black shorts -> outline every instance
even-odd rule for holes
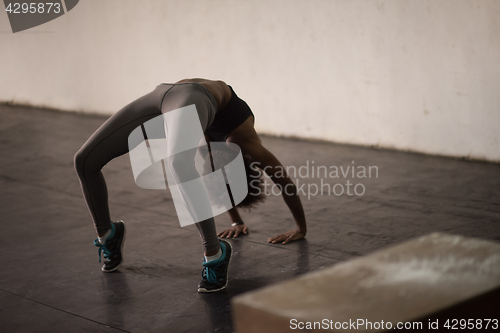
[[[234,130],[250,117],[254,115],[247,103],[238,97],[230,85],[232,94],[230,99],[225,107],[216,113],[213,123],[205,130],[205,134],[210,138],[210,141],[220,141],[224,142],[232,131]]]

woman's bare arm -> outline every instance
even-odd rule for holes
[[[254,142],[252,145],[242,148],[245,152],[249,154],[256,163],[258,167],[265,171],[273,181],[281,189],[283,198],[291,212],[297,225],[297,229],[269,238],[269,242],[275,243],[283,241],[283,245],[291,241],[303,238],[307,232],[306,220],[302,204],[300,198],[297,193],[297,188],[286,172],[286,170],[277,158],[259,142],[259,143]]]
[[[254,117],[249,117],[246,121],[230,134],[227,141],[237,144],[241,149],[243,154],[249,154],[252,160],[256,162],[258,167],[265,171],[270,177],[282,190],[283,198],[291,212],[297,226],[297,228],[289,231],[269,238],[268,241],[272,243],[281,242],[285,244],[298,239],[304,238],[307,232],[306,220],[302,204],[297,192],[297,188],[286,172],[286,170],[277,158],[268,150],[262,145],[261,141],[254,128]]]

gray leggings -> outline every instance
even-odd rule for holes
[[[217,111],[217,103],[212,94],[202,85],[194,83],[182,83],[180,84],[162,84],[158,86],[151,92],[130,103],[110,117],[103,125],[98,128],[76,154],[74,160],[76,171],[79,177],[84,197],[94,222],[97,232],[102,234],[110,228],[111,221],[108,203],[108,196],[106,184],[101,170],[108,162],[117,157],[129,152],[128,139],[130,133],[145,122],[162,114],[188,105],[195,104],[203,131],[212,123]],[[202,240],[205,252],[215,252],[220,248],[213,217],[196,224]]]

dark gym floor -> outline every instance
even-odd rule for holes
[[[125,262],[118,272],[108,274],[101,272],[97,249],[92,243],[96,235],[73,166],[73,155],[107,117],[86,115],[3,105],[0,109],[0,182],[1,186],[0,225],[0,332],[219,332],[232,332],[230,300],[233,296],[366,254],[383,247],[436,231],[500,240],[500,165],[327,143],[319,143],[263,136],[261,141],[286,165],[300,167],[308,160],[316,166],[378,166],[378,178],[349,178],[352,184],[364,184],[366,192],[363,196],[332,195],[301,196],[309,224],[307,238],[287,245],[270,245],[266,238],[294,227],[293,219],[281,197],[271,195],[263,205],[243,216],[250,229],[250,235],[233,240],[234,255],[230,268],[230,281],[226,290],[216,294],[199,294],[196,289],[201,277],[202,250],[199,235],[193,225],[180,228],[169,191],[145,190],[134,185],[128,154],[109,163],[103,170],[108,186],[112,219],[124,219],[128,229],[124,252]],[[225,214],[216,218],[218,231],[229,225],[229,218]],[[322,179],[329,184],[347,184],[341,174],[339,178]],[[321,184],[319,178],[305,178],[298,184]]]

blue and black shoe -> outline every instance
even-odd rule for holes
[[[205,258],[203,263],[202,280],[198,286],[198,292],[208,293],[211,292],[216,292],[222,290],[227,286],[228,278],[228,269],[232,254],[232,247],[230,243],[225,240],[220,240],[220,245],[222,253],[221,257],[217,260],[206,262]]]
[[[123,221],[120,221],[111,223],[111,234],[107,239],[105,244],[101,244],[98,238],[94,240],[94,244],[99,248],[99,262],[101,262],[101,252],[105,253],[103,254],[104,258],[106,259],[102,268],[102,272],[111,272],[116,270],[123,263],[123,259],[122,250],[124,243],[126,234],[126,230]]]

